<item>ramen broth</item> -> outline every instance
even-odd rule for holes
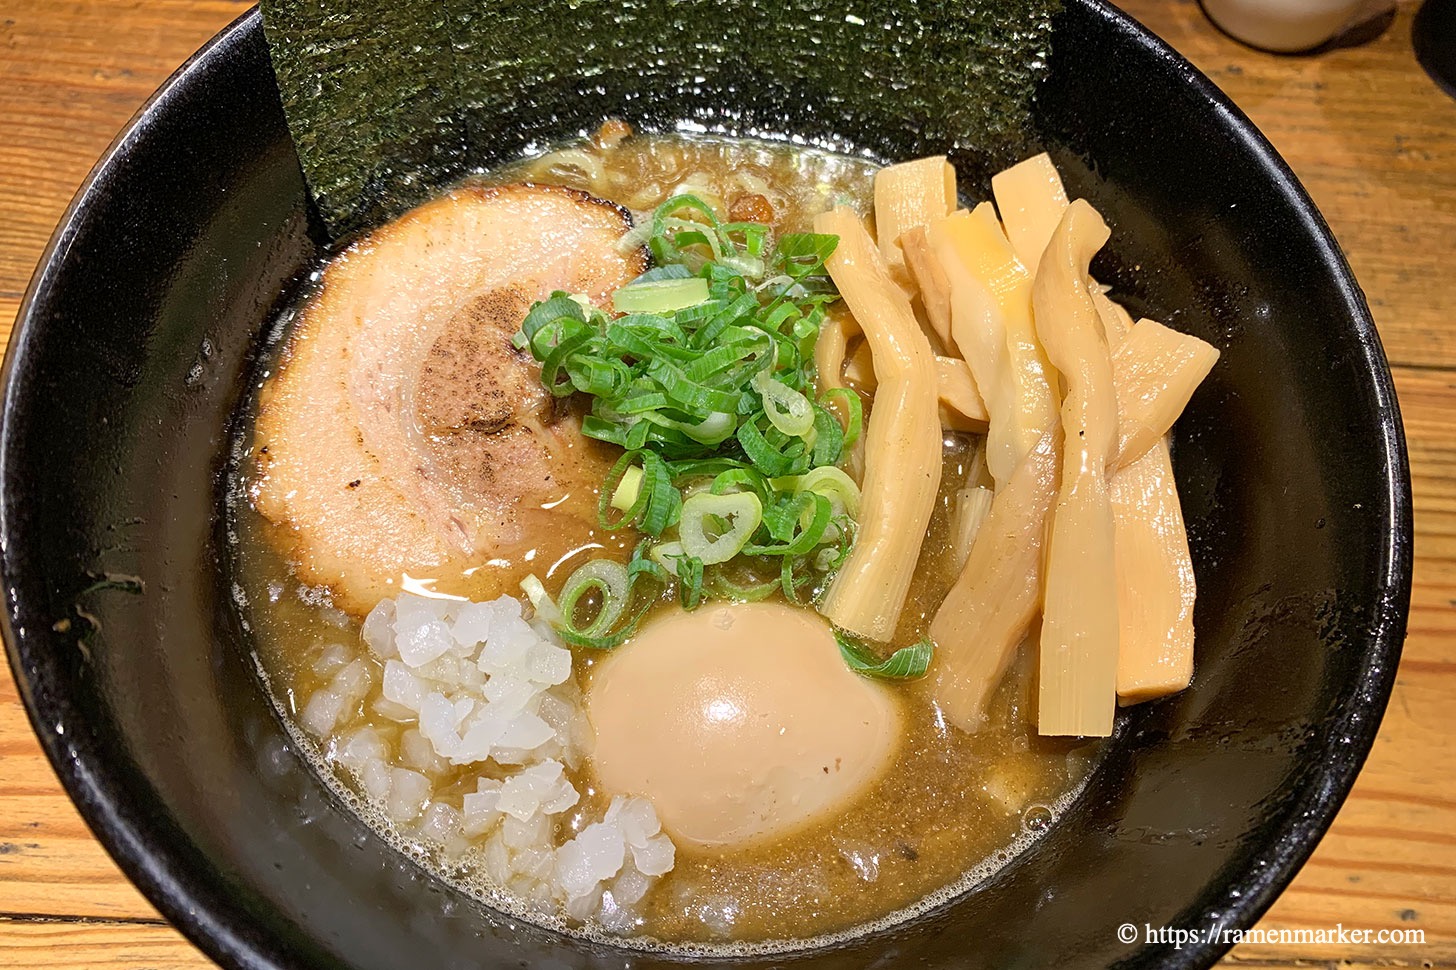
[[[626,935],[639,942],[694,946],[770,945],[852,932],[911,914],[982,878],[1030,844],[1083,782],[1098,750],[1098,742],[1037,735],[1029,650],[993,698],[986,727],[974,734],[950,727],[916,682],[890,684],[904,710],[904,737],[890,767],[843,811],[769,844],[711,850],[678,845],[675,866],[648,890]],[[267,457],[256,453],[249,431],[241,441],[230,510],[237,595],[265,677],[285,721],[350,807],[446,880],[499,906],[551,925],[592,933],[601,928],[572,922],[491,882],[470,846],[434,844],[420,826],[394,823],[370,801],[339,757],[344,735],[368,724],[394,750],[408,727],[374,711],[383,667],[360,640],[360,617],[336,608],[328,590],[300,582],[294,568],[297,550],[288,529],[269,522],[246,499]],[[775,232],[803,231],[816,213],[840,202],[868,212],[874,166],[862,160],[771,143],[711,137],[634,135],[609,148],[598,139],[505,167],[482,178],[492,185],[526,181],[572,187],[630,208],[639,219],[674,192],[688,191],[746,218],[770,218]],[[529,574],[557,581],[590,557],[626,559],[635,536],[582,526],[565,532],[528,531],[516,546],[456,574],[393,577],[398,589],[428,595],[448,592],[478,599],[520,595],[518,583]],[[938,501],[894,642],[907,644],[923,634],[957,572],[950,536],[951,502],[968,477],[979,475],[975,435],[946,433]],[[368,696],[343,715],[337,727],[321,738],[298,726],[310,698],[342,667],[359,659],[370,669]],[[553,823],[573,832],[602,815],[613,793],[597,790],[589,757],[567,774],[583,799]],[[482,768],[435,765],[430,772],[434,800],[458,806]],[[589,693],[601,653],[574,650],[575,680]],[[559,496],[557,501],[595,508],[596,492]],[[605,468],[613,449],[593,442],[581,447],[599,450]],[[286,328],[272,355],[287,351]],[[665,598],[654,611],[678,609]],[[265,364],[262,388],[277,360]]]

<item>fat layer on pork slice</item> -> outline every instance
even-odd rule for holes
[[[255,508],[274,525],[269,534],[305,582],[331,587],[340,606],[356,614],[416,583],[466,595],[496,596],[532,567],[539,570],[590,538],[596,498],[610,458],[601,446],[582,437],[576,415],[542,388],[538,363],[509,343],[531,304],[557,290],[585,294],[598,303],[645,268],[643,251],[620,252],[618,244],[631,222],[625,210],[577,191],[551,186],[463,187],[408,213],[349,247],[327,267],[317,292],[300,311],[279,369],[262,391],[253,445],[259,468],[251,492]]]

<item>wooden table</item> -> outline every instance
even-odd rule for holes
[[[1456,103],[1442,95],[1413,62],[1409,36],[1414,3],[1403,3],[1393,27],[1371,45],[1305,58],[1282,58],[1249,51],[1214,31],[1190,0],[1128,0],[1126,6],[1214,78],[1264,130],[1304,182],[1330,222],[1367,293],[1393,366],[1410,445],[1416,509],[1416,570],[1408,639],[1393,699],[1365,771],[1325,841],[1262,923],[1271,928],[1363,927],[1424,930],[1424,946],[1241,946],[1225,962],[1245,966],[1456,966],[1456,641],[1456,259]],[[35,263],[72,194],[117,130],[174,67],[249,5],[245,0],[3,0],[0,13],[0,335],[6,336]],[[79,818],[32,736],[8,671],[0,676],[0,967],[156,970],[210,966],[125,880]]]

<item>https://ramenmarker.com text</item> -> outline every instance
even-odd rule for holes
[[[1351,945],[1425,944],[1425,929],[1397,929],[1353,928],[1338,924],[1332,927],[1312,928],[1265,928],[1233,929],[1220,927],[1186,928],[1125,923],[1117,928],[1117,939],[1124,944],[1156,944],[1171,945],[1176,949],[1197,945]]]

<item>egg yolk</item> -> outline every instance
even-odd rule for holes
[[[592,762],[597,780],[606,791],[650,798],[666,830],[679,844],[705,847],[741,846],[778,838],[846,808],[890,765],[903,733],[899,701],[884,686],[856,675],[845,666],[828,623],[814,612],[771,602],[708,606],[658,617],[595,668],[586,698],[587,712],[597,736]]]

